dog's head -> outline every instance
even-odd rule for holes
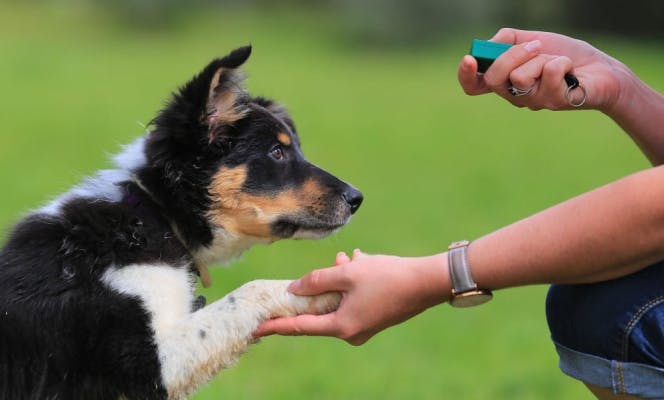
[[[270,100],[249,95],[243,86],[243,75],[237,70],[251,54],[251,47],[242,47],[219,59],[214,60],[201,72],[179,90],[154,121],[154,130],[149,134],[145,147],[147,167],[138,172],[140,180],[167,210],[190,247],[210,246],[218,232],[257,241],[269,242],[284,238],[320,238],[343,226],[360,205],[364,197],[357,189],[307,161],[302,152],[294,123],[284,107]]]

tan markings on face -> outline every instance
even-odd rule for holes
[[[286,146],[290,146],[292,142],[290,135],[284,132],[280,132],[277,134],[277,138],[280,143]]]
[[[209,216],[212,222],[232,233],[263,238],[272,238],[270,224],[281,216],[297,214],[309,210],[319,213],[324,212],[324,191],[318,182],[312,179],[307,180],[301,187],[292,188],[276,194],[261,196],[247,193],[242,191],[247,172],[244,166],[230,168],[222,168],[214,177],[209,190],[212,202]]]

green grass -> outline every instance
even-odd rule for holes
[[[15,3],[4,3],[0,15],[0,119],[0,177],[5,193],[0,198],[0,225],[8,229],[25,212],[40,205],[96,169],[110,166],[107,157],[144,130],[139,123],[147,123],[172,91],[213,58],[250,41],[255,49],[247,67],[251,91],[274,97],[286,104],[295,118],[309,159],[359,187],[365,194],[365,203],[350,225],[336,236],[320,241],[285,242],[253,249],[228,269],[213,270],[214,287],[202,292],[212,300],[253,278],[294,278],[313,268],[331,265],[336,251],[359,247],[368,252],[421,255],[442,251],[451,240],[477,237],[553,204],[647,166],[646,161],[629,140],[610,120],[595,112],[533,112],[514,108],[494,96],[465,97],[456,83],[456,65],[469,44],[465,39],[418,50],[365,50],[345,45],[333,20],[284,10],[259,13],[239,10],[219,11],[184,18],[176,26],[156,32],[124,28],[98,9],[32,7]],[[443,305],[381,334],[362,347],[352,347],[334,339],[269,337],[197,394],[193,399],[443,399],[556,399],[589,398],[582,386],[558,372],[556,354],[549,340],[543,309],[546,287],[538,286],[501,291],[492,303],[474,310],[456,310]],[[664,89],[664,56],[648,48],[600,37],[592,42],[623,60],[655,88]],[[468,31],[467,40],[478,35]]]

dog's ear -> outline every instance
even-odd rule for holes
[[[291,129],[293,133],[296,133],[295,125],[291,117],[288,112],[284,106],[269,99],[262,97],[258,96],[251,99],[251,102],[256,104],[270,111],[274,115],[283,121]]]
[[[248,95],[242,86],[244,77],[238,69],[248,58],[251,52],[251,46],[246,46],[234,50],[224,57],[213,60],[199,73],[183,86],[174,94],[172,99],[153,121],[158,131],[167,136],[178,138],[191,142],[192,134],[211,136],[213,131],[223,125],[228,125],[242,118],[248,110]]]
[[[243,86],[244,76],[237,70],[248,58],[251,52],[251,46],[246,46],[234,50],[223,58],[212,61],[205,70],[212,73],[210,80],[209,78],[208,85],[205,118],[205,123],[209,126],[211,131],[214,127],[221,125],[231,124],[244,117],[248,110],[247,103],[248,96]]]

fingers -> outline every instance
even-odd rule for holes
[[[501,28],[493,37],[488,40],[503,43],[514,44],[518,43],[516,41],[517,30],[512,28]]]
[[[360,249],[354,249],[352,255],[352,260],[354,261],[367,257],[367,254],[362,252]]]
[[[519,66],[525,63],[539,54],[542,46],[541,40],[536,39],[536,32],[522,31],[509,28],[503,28],[490,40],[494,41],[512,44],[516,44],[495,61],[486,73],[482,76],[477,75],[477,62],[472,56],[468,55],[463,57],[458,69],[458,80],[465,93],[469,95],[477,95],[487,93],[493,91],[507,95],[507,87],[505,84],[508,80],[510,72]],[[524,38],[534,38],[522,44]]]
[[[315,295],[331,291],[344,291],[348,283],[347,276],[343,267],[332,267],[329,268],[314,270],[289,285],[288,290],[292,293],[296,295],[306,296]]]
[[[564,93],[567,86],[564,79],[565,74],[572,71],[573,67],[572,61],[568,57],[560,56],[552,59],[543,66],[541,81],[541,94],[546,97],[550,104],[544,106],[552,109],[567,108],[568,105],[564,98]]]
[[[472,56],[466,54],[462,59],[458,69],[458,80],[465,93],[469,95],[477,95],[487,93],[490,91],[487,87],[482,77],[477,74],[478,67],[477,62]]]
[[[539,54],[541,47],[541,42],[536,40],[517,45],[512,47],[494,61],[490,68],[486,72],[483,77],[486,84],[490,89],[500,94],[507,94],[507,87],[506,83],[509,81],[510,73],[514,70],[535,57]]]
[[[515,87],[522,89],[527,89],[535,86],[542,75],[543,69],[546,63],[556,57],[553,56],[545,55],[541,55],[534,58],[523,64],[510,72],[508,80]]]
[[[275,334],[287,336],[321,336],[336,337],[341,339],[352,345],[357,346],[361,345],[367,342],[376,332],[359,332],[349,331],[353,334],[344,334],[336,317],[336,313],[332,313],[318,316],[310,315],[302,315],[294,317],[288,317],[268,320],[262,323],[253,334],[254,338],[259,338]]]
[[[360,249],[354,249],[352,255],[352,259],[348,257],[348,256],[345,252],[341,252],[337,253],[335,261],[335,266],[337,266],[348,263],[348,262],[357,260],[363,258],[367,256],[367,254],[362,252]]]
[[[345,252],[338,252],[335,259],[335,266],[337,266],[350,262],[351,260]]]
[[[546,32],[520,30],[511,28],[502,28],[490,40],[514,45],[502,55],[498,57],[484,75],[477,75],[477,63],[469,56],[464,57],[459,65],[458,78],[462,87],[467,94],[472,95],[494,92],[516,106],[538,110],[543,108],[558,110],[572,108],[571,104],[582,104],[585,100],[586,90],[571,91],[567,99],[565,94],[567,87],[563,76],[575,69],[570,58],[574,58],[578,69],[583,69],[583,63],[576,58],[588,56],[588,46],[563,35]],[[521,90],[511,93],[510,87]],[[560,56],[556,54],[564,54],[568,56]]]
[[[492,41],[511,44],[518,44],[535,40],[539,39],[542,33],[541,32],[533,31],[520,30],[511,28],[502,28],[489,40]]]
[[[564,94],[567,87],[564,77],[564,75],[573,69],[572,61],[568,57],[560,56],[541,55],[513,71],[510,75],[510,81],[513,86],[523,89],[534,88],[534,91],[529,95],[520,97],[506,96],[507,100],[516,105],[529,107],[530,109],[537,110],[545,108],[552,110],[557,110],[570,108]]]
[[[335,267],[314,270],[289,285],[288,289],[292,294],[306,296],[319,294],[332,291],[344,291],[347,287],[349,283],[349,279],[344,268],[334,268],[368,256],[359,249],[355,249],[352,254],[352,259],[349,259],[347,255],[343,252],[338,252],[335,261]]]
[[[254,337],[261,337],[275,334],[291,336],[309,335],[316,336],[336,336],[337,330],[337,326],[334,320],[336,314],[332,313],[318,316],[312,315],[302,315],[294,317],[288,317],[269,320],[262,323],[254,333]]]
[[[528,57],[524,52],[509,55],[507,62],[501,56],[489,69],[484,77],[488,88],[513,104],[522,107],[526,106],[534,110],[545,108],[555,110],[566,109],[570,107],[564,95],[567,86],[564,78],[565,74],[571,72],[574,67],[571,59],[565,56],[558,56],[546,54],[539,54],[521,63],[518,62]],[[526,96],[516,96],[509,92],[510,86],[523,90],[533,89]],[[504,56],[508,56],[507,51]]]

